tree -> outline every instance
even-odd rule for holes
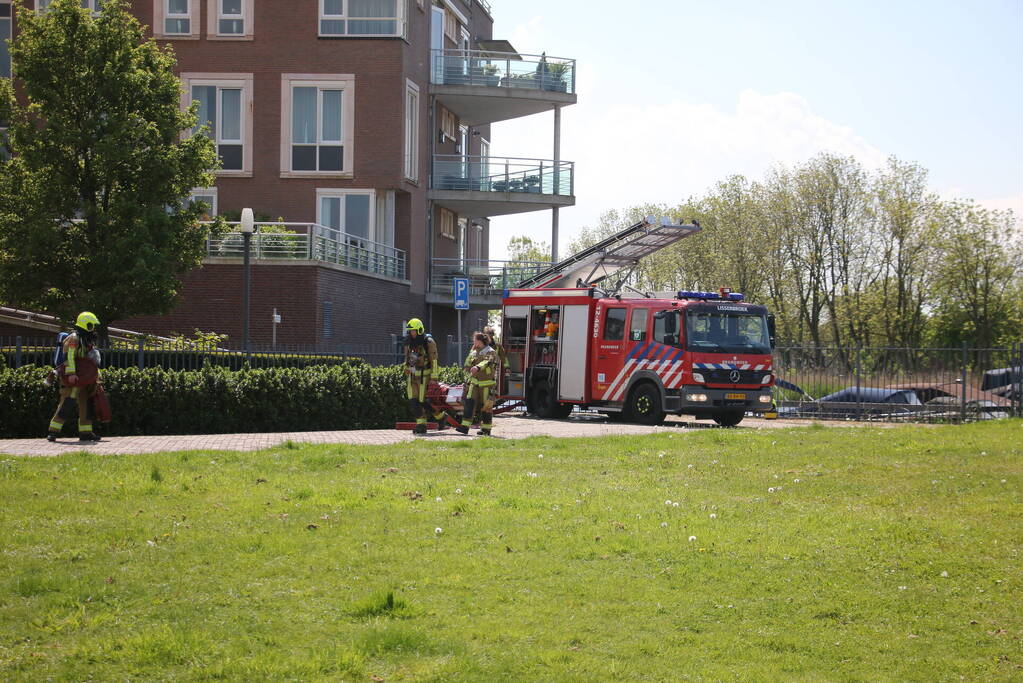
[[[181,275],[201,264],[208,227],[199,223],[205,207],[186,200],[193,187],[211,186],[217,160],[213,143],[206,135],[180,136],[196,123],[195,107],[180,111],[181,83],[174,74],[175,60],[170,48],[161,50],[119,0],[108,0],[96,19],[75,0],[55,0],[44,15],[18,4],[19,35],[11,50],[15,80],[20,84],[23,103],[19,102],[10,83],[0,78],[0,119],[9,119],[9,160],[0,160],[0,299],[22,307],[49,311],[69,321],[82,309],[94,311],[104,324],[127,316],[166,313],[173,305]]]

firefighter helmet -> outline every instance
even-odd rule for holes
[[[79,314],[76,320],[75,326],[88,332],[93,332],[100,325],[100,321],[92,312],[84,311]]]
[[[425,330],[424,325],[420,319],[416,318],[412,318],[407,322],[405,327],[406,331],[416,331],[418,335],[423,335]]]

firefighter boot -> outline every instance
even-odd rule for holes
[[[417,423],[413,429],[412,433],[415,435],[425,435],[427,432],[427,428],[426,423],[421,423],[417,422]]]
[[[491,436],[493,417],[493,413],[482,413],[481,423],[481,427],[478,433],[481,436]]]
[[[456,429],[460,434],[467,435],[471,426],[475,407],[475,402],[473,398],[464,399],[463,412],[461,423]]]
[[[46,437],[47,441],[52,442],[56,442],[57,439],[59,435],[59,432],[57,432],[49,431]]]

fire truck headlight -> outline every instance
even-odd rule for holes
[[[692,373],[693,381],[694,381],[698,383],[705,383],[705,380],[702,374],[703,373],[694,372]]]
[[[686,397],[688,401],[695,402],[705,402],[709,399],[706,394],[687,394]]]
[[[762,378],[762,382],[760,382],[764,385],[768,384],[771,380],[772,378],[772,374],[767,374]]]
[[[759,402],[764,403],[770,403],[772,399],[771,395],[767,394],[764,394],[759,396]]]

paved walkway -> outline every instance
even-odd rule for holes
[[[51,456],[86,450],[101,455],[122,455],[189,450],[218,450],[251,451],[274,447],[284,442],[368,445],[384,445],[405,442],[414,438],[446,441],[469,439],[450,429],[415,438],[410,431],[388,430],[365,430],[200,435],[140,436],[112,437],[99,442],[82,444],[75,438],[62,439],[54,443],[47,442],[44,438],[0,440],[0,455],[18,455]],[[592,437],[662,432],[683,433],[717,427],[711,422],[686,421],[680,418],[671,418],[663,425],[655,427],[609,422],[602,416],[578,412],[566,420],[546,420],[526,417],[513,413],[495,417],[494,432],[497,437],[515,439],[533,436],[568,437]],[[746,418],[739,429],[784,428],[812,424],[807,420],[767,420]],[[829,422],[828,426],[853,426],[853,422]]]

